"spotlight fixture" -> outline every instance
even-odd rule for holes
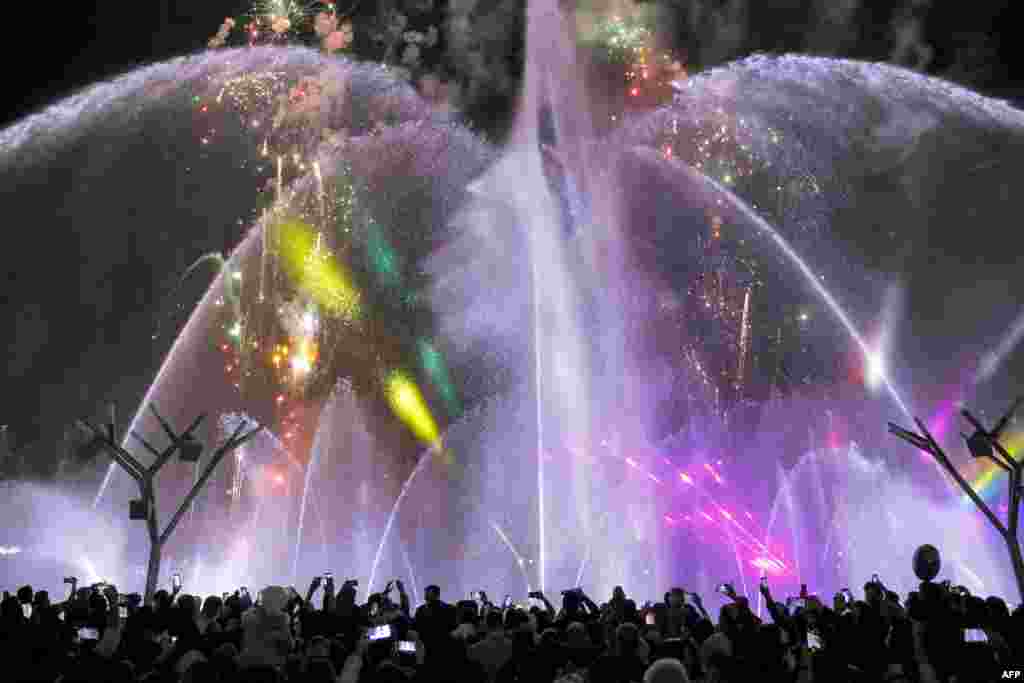
[[[141,499],[135,499],[130,501],[129,506],[129,520],[147,520],[147,513],[146,502]]]
[[[990,441],[986,435],[979,430],[977,430],[970,436],[963,435],[970,453],[973,458],[993,458],[993,449]]]
[[[195,463],[200,459],[203,449],[202,443],[195,438],[191,433],[186,433],[181,441],[180,448],[180,459],[184,462]]]

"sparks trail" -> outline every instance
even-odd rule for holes
[[[505,545],[513,555],[527,585],[527,592],[533,592],[533,590],[529,575],[525,565],[525,560],[515,547],[507,535],[497,522],[491,520],[491,526]]]
[[[387,539],[402,503],[412,486],[417,476],[424,468],[430,459],[439,449],[433,446],[421,455],[417,464],[403,485],[399,495],[395,501],[388,517],[386,525],[381,537],[371,568],[370,579],[366,590],[372,592],[378,566],[380,562]]]
[[[225,269],[227,262],[224,256],[218,252],[209,252],[199,257],[185,270],[172,289],[165,298],[161,309],[165,309],[169,303],[172,309],[158,318],[156,329],[153,336],[153,340],[158,339],[162,334],[164,326],[177,310],[183,308],[182,304],[175,305],[176,298],[191,274],[207,263],[216,263],[216,274],[220,274]],[[224,279],[225,295],[230,293],[230,279]]]

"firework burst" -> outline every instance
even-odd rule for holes
[[[272,27],[276,26],[283,27],[287,21],[287,28],[281,31],[274,30],[277,33],[285,33],[291,31],[295,31],[312,17],[316,9],[323,3],[307,2],[300,0],[258,0],[253,6],[252,12],[258,18]]]

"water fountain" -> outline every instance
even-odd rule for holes
[[[970,159],[975,128],[1020,144],[1021,113],[941,83],[883,66],[810,58],[754,58],[698,76],[681,88],[675,104],[633,119],[609,134],[599,133],[572,22],[547,0],[528,4],[526,70],[513,134],[496,150],[451,121],[439,118],[385,71],[290,48],[257,48],[206,54],[144,69],[84,93],[0,134],[0,140],[23,160],[48,130],[127,116],[132,104],[200,107],[245,163],[263,164],[270,187],[254,225],[228,259],[175,341],[142,403],[156,402],[176,421],[200,411],[253,414],[279,436],[278,455],[293,494],[261,492],[252,507],[262,516],[209,522],[267,552],[260,571],[203,556],[201,581],[269,580],[275,574],[299,583],[330,568],[372,590],[386,577],[408,576],[411,589],[435,582],[459,592],[502,585],[549,590],[582,583],[597,598],[619,583],[644,596],[660,595],[669,582],[697,583],[729,578],[748,593],[763,570],[787,588],[802,582],[822,591],[864,579],[870,561],[897,584],[900,567],[855,539],[909,531],[906,511],[923,499],[959,531],[974,523],[882,457],[884,420],[911,412],[893,377],[883,377],[889,398],[800,398],[800,390],[758,395],[752,361],[773,362],[771,341],[789,303],[826,312],[813,324],[835,330],[805,344],[816,355],[873,354],[860,322],[878,290],[831,239],[811,240],[854,209],[874,221],[869,176],[909,176],[899,200],[916,209],[931,186],[921,156],[944,153],[933,132],[951,126]],[[964,578],[1001,589],[999,562],[974,558],[954,533],[935,541]],[[294,119],[270,126],[278,105],[304,77],[340,85]],[[873,429],[853,428],[840,440],[826,409],[846,419],[868,404]],[[691,312],[688,290],[704,274],[719,283],[704,312]],[[718,172],[711,159],[714,144],[749,162],[742,174]],[[406,377],[404,411],[380,397],[396,371]],[[125,497],[115,478],[106,477],[94,505]],[[443,416],[457,383],[469,410]],[[667,403],[678,407],[668,430],[655,426]],[[992,357],[1001,359],[1018,339],[1016,325]],[[737,329],[736,341],[721,344],[707,330]],[[760,263],[756,276],[743,272],[748,247]],[[285,543],[260,536],[274,525]],[[131,427],[145,434],[151,428],[137,416]],[[868,104],[849,107],[850,91]],[[873,505],[881,489],[889,504]]]

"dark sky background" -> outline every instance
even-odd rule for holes
[[[38,41],[38,50],[10,40],[6,45],[8,63],[24,60],[31,65],[22,70],[15,69],[1,95],[0,125],[5,125],[88,84],[131,70],[141,64],[158,61],[201,49],[225,16],[239,16],[252,5],[242,1],[146,0],[139,2],[63,3],[59,12],[43,15],[30,4],[14,3],[11,25],[27,27],[26,33]],[[980,0],[971,4],[935,1],[921,10],[923,39],[934,51],[927,72],[950,76],[986,94],[1024,102],[1024,86],[1014,21],[1009,0]],[[745,36],[739,47],[740,52],[767,51],[780,52],[805,50],[812,27],[811,0],[775,0],[751,5]],[[891,0],[865,0],[852,15],[854,40],[842,50],[845,56],[868,60],[886,60],[891,54],[891,24],[904,3]],[[701,41],[701,35],[688,36],[683,16],[692,3],[686,0],[664,3],[674,9],[680,44]],[[358,4],[358,15],[373,14],[376,1],[364,0]],[[515,1],[496,4],[517,5]],[[56,36],[46,35],[56,28]]]
[[[129,71],[138,66],[201,49],[225,16],[237,16],[249,8],[246,2],[146,0],[127,2],[109,0],[103,3],[62,3],[56,6],[16,3],[9,9],[6,47],[7,79],[1,92],[0,128],[91,83]],[[1022,63],[1013,50],[1018,38],[1008,2],[957,3],[936,1],[918,11],[922,19],[921,39],[933,52],[926,71],[954,79],[985,94],[1024,104],[1024,82],[1020,79]],[[139,377],[130,377],[121,389],[104,363],[116,367],[117,359],[97,351],[92,357],[98,386],[92,389],[61,385],[61,368],[8,360],[9,387],[0,423],[9,423],[19,443],[36,442],[52,422],[61,423],[72,415],[65,413],[116,396],[138,396],[138,388],[146,383]],[[812,43],[812,23],[806,19],[811,0],[782,0],[778,2],[752,2],[743,33],[729,58],[755,51],[799,51]],[[865,60],[885,60],[892,52],[891,25],[899,4],[888,0],[860,2],[847,31],[852,37],[842,50],[842,55]],[[54,325],[10,298],[11,287],[1,309],[5,325],[25,332],[5,336],[30,346],[54,335]],[[147,297],[128,294],[111,299],[118,303],[94,334],[96,347],[117,338],[125,326],[117,308],[141,316],[151,304]],[[674,7],[680,43],[709,41],[699,35],[687,35],[685,16],[689,4],[680,0]],[[212,235],[206,244],[192,244],[193,251],[222,248],[224,235]],[[7,282],[40,276],[20,271],[5,262]],[[37,414],[37,407],[58,396],[63,397],[53,415]],[[8,359],[24,356],[31,348],[8,348]],[[130,278],[132,268],[146,268],[144,264],[126,265],[121,277]],[[373,13],[373,2],[362,3],[360,13]],[[19,397],[18,392],[30,391],[38,386],[38,396]],[[29,237],[12,237],[9,246],[18,247],[20,238],[29,244]],[[144,325],[138,330],[140,345],[148,333]],[[94,335],[87,321],[81,321],[83,332]],[[27,46],[16,38],[22,34],[31,41]],[[148,363],[155,372],[159,354]],[[1020,253],[1020,236],[1011,248]],[[53,286],[76,286],[54,280]],[[694,56],[711,53],[692,50]],[[231,217],[223,216],[220,222],[231,222]],[[178,182],[169,176],[162,183]]]

